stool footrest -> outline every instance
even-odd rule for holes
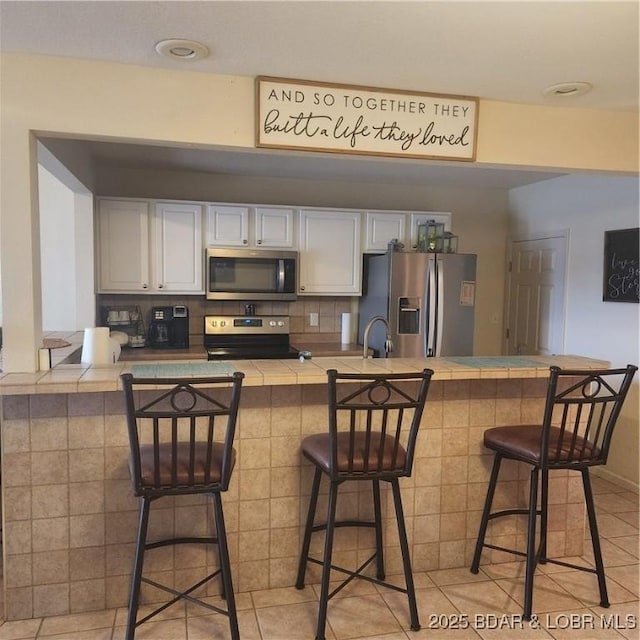
[[[228,611],[202,601],[189,595],[193,591],[220,574],[220,568],[214,572],[193,585],[186,590],[181,592],[145,577],[141,577],[141,582],[148,584],[156,588],[172,594],[177,597],[166,603],[165,603],[143,618],[136,622],[136,627],[140,625],[175,603],[181,599],[184,599],[192,603],[224,615],[228,615]]]
[[[488,520],[492,520],[501,517],[505,516],[518,515],[529,515],[529,510],[524,508],[518,508],[516,509],[509,509],[498,511],[492,513],[488,515]],[[536,515],[540,515],[542,514],[541,510],[536,510]]]
[[[518,551],[520,550],[509,549],[501,546],[490,544],[485,542],[482,546],[488,548],[495,550],[513,554],[525,557],[527,556],[526,552]]]
[[[363,564],[354,571],[345,568],[340,566],[331,564],[330,568],[345,574],[349,576],[332,591],[328,595],[328,601],[346,586],[354,579],[361,579],[405,594],[409,593],[406,589],[379,579],[368,576],[362,574],[362,572],[376,557],[375,552],[371,557],[366,560]],[[324,563],[316,558],[308,557],[306,561],[323,566]]]
[[[179,544],[218,544],[218,537],[178,537],[176,538],[170,538],[156,541],[145,544],[145,550],[150,549],[159,548],[165,546]]]
[[[377,523],[369,521],[347,520],[342,521],[336,521],[334,524],[334,528],[349,527],[362,527],[375,528],[376,524]],[[326,523],[315,525],[311,528],[312,532],[324,531],[327,527]]]

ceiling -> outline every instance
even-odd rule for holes
[[[0,50],[82,58],[218,74],[249,76],[264,75],[407,90],[476,96],[487,100],[626,111],[638,111],[638,2],[634,1],[436,1],[242,1],[103,2],[82,0],[55,2],[1,0],[0,5]],[[95,163],[186,169],[252,175],[277,175],[400,182],[479,184],[508,188],[558,175],[535,171],[495,169],[470,164],[266,151],[262,150],[182,149],[83,141],[73,143],[90,145]],[[202,42],[211,50],[209,58],[193,61],[172,60],[156,54],[154,44],[166,38],[187,38]],[[578,81],[591,83],[594,90],[580,97],[546,97],[542,91],[552,84]]]

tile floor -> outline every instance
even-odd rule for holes
[[[422,631],[407,631],[408,612],[405,595],[361,582],[346,589],[329,604],[327,640],[367,639],[386,640],[418,640],[422,638],[465,640],[524,640],[551,639],[562,640],[639,639],[639,582],[638,495],[604,480],[593,477],[611,608],[599,608],[596,576],[555,565],[540,566],[535,583],[534,610],[538,617],[532,625],[521,620],[523,562],[515,562],[483,567],[476,577],[466,569],[432,571],[415,575]],[[238,594],[239,623],[242,640],[291,640],[313,639],[317,609],[317,587],[307,586],[302,592],[292,588]],[[119,640],[123,638],[126,609],[121,609],[21,621],[11,621],[0,624],[0,640],[41,639]],[[177,605],[160,614],[159,618],[140,627],[135,635],[137,640],[176,640],[225,639],[229,637],[226,617],[192,606]],[[589,562],[592,554],[586,553],[583,559]]]

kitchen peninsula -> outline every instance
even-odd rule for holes
[[[540,421],[549,367],[602,368],[609,363],[575,356],[362,359],[358,357],[338,356],[307,360],[191,361],[120,363],[110,366],[60,365],[46,372],[5,374],[0,380],[0,398],[2,405],[2,457],[5,614],[9,620],[126,606],[138,513],[128,477],[128,442],[119,375],[125,371],[152,376],[218,374],[240,369],[245,375],[235,446],[239,454],[230,489],[224,498],[235,586],[238,592],[294,585],[301,531],[310,489],[312,469],[300,456],[299,441],[307,434],[327,430],[326,369],[361,372],[417,371],[427,366],[435,371],[419,438],[413,476],[401,482],[414,571],[469,566],[492,458],[482,445],[483,431],[495,425]],[[579,556],[583,551],[584,515],[579,476],[562,475],[553,480],[564,500],[552,506],[548,547],[552,555]],[[151,517],[152,533],[200,534],[207,517],[205,497],[189,501],[159,502]],[[202,550],[188,548],[179,554],[162,548],[154,552],[152,571],[178,589],[216,562]],[[357,561],[373,544],[373,539],[343,528],[336,541],[338,563]],[[500,502],[512,504],[525,493],[528,473],[512,465],[498,488]],[[392,515],[388,510],[386,543],[387,574],[402,571]],[[499,544],[522,547],[525,531],[521,522],[503,525],[492,532]],[[353,498],[342,501],[346,509],[367,510],[369,495],[360,495],[360,487],[344,485]],[[486,561],[507,561],[513,558],[494,551]],[[384,493],[385,509],[392,508]]]

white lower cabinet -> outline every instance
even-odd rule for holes
[[[299,295],[359,295],[361,291],[361,278],[362,260],[360,236],[361,218],[361,211],[321,210],[301,209],[299,221],[299,272],[298,291]]]
[[[102,293],[129,293],[136,292],[159,293],[204,293],[203,280],[204,249],[202,231],[202,208],[200,204],[103,199],[98,201],[97,215],[98,221],[98,291]]]

